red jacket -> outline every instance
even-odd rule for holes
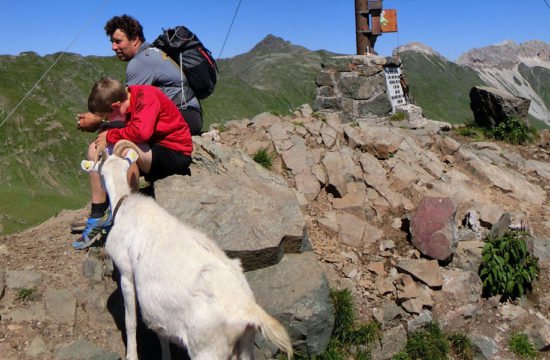
[[[107,130],[107,141],[112,144],[122,139],[126,139],[136,143],[148,143],[149,145],[158,144],[162,146],[182,153],[186,155],[190,156],[193,148],[191,134],[188,126],[175,104],[163,93],[156,87],[148,85],[135,85],[127,87],[131,95],[130,105],[126,115],[126,125],[124,128]]]

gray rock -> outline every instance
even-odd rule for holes
[[[528,127],[529,125],[527,118],[531,100],[526,98],[514,96],[502,90],[490,87],[476,86],[471,89],[470,94],[471,108],[474,114],[474,118],[477,124],[489,128],[494,128],[502,122],[512,119],[523,121]]]
[[[432,321],[433,317],[431,311],[427,310],[423,310],[419,315],[412,319],[407,322],[407,331],[409,335],[424,327],[427,324]]]
[[[4,294],[4,291],[6,286],[4,278],[5,278],[5,271],[2,269],[0,269],[0,300],[1,300]]]
[[[84,276],[91,280],[93,283],[97,283],[101,281],[103,277],[103,261],[92,255],[91,256],[92,252],[89,252],[83,264],[83,270]]]
[[[9,254],[9,252],[7,246],[4,244],[0,244],[0,256],[4,256]],[[0,235],[2,232],[2,228],[0,223]]]
[[[469,335],[472,342],[474,350],[474,360],[488,360],[493,359],[493,355],[498,351],[499,347],[498,343],[494,340],[488,337],[480,335]]]
[[[72,325],[75,321],[76,309],[76,300],[73,294],[68,289],[56,289],[48,288],[45,292],[44,297],[46,308],[49,316],[53,321]]]
[[[26,356],[33,358],[38,356],[43,355],[49,354],[49,350],[45,342],[44,341],[40,336],[36,336],[31,342],[29,346],[25,352]]]
[[[2,318],[8,319],[15,323],[27,322],[38,321],[42,321],[46,320],[46,312],[43,305],[40,303],[31,303],[26,307],[22,308],[18,308],[5,312],[0,312],[2,314]]]
[[[440,268],[436,260],[431,260],[431,261],[420,259],[404,259],[399,262],[396,267],[399,271],[405,272],[409,274],[414,278],[429,286],[430,288],[435,289],[439,289],[443,284],[443,279]]]
[[[374,347],[371,352],[371,360],[384,360],[391,359],[393,355],[401,351],[404,349],[407,341],[407,332],[402,325],[400,325],[384,331],[383,337],[381,343],[376,343]]]
[[[116,353],[108,352],[100,348],[94,344],[87,341],[82,340],[78,340],[74,342],[60,347],[59,347],[55,353],[55,359],[58,360],[119,360],[120,356]]]
[[[269,313],[276,317],[285,325],[292,339],[295,350],[303,354],[318,355],[325,350],[331,335],[334,322],[333,306],[329,297],[329,289],[327,279],[314,253],[310,252],[301,254],[287,254],[279,264],[267,268],[249,272],[245,274],[259,304]]]
[[[25,271],[8,271],[5,276],[5,280],[6,286],[10,289],[38,289],[42,283],[42,274],[36,272],[24,270]]]
[[[155,194],[157,202],[169,212],[185,223],[208,234],[231,257],[239,257],[246,271],[273,265],[280,261],[284,252],[298,252],[308,245],[307,231],[300,207],[293,190],[288,187],[284,179],[264,169],[243,153],[222,147],[217,144],[194,139],[195,145],[193,173],[192,177],[184,176],[172,176],[155,183]]]

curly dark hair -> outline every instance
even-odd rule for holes
[[[106,24],[104,28],[106,32],[107,36],[111,37],[117,29],[119,29],[126,34],[129,40],[133,40],[138,37],[142,42],[145,42],[145,39],[142,25],[134,18],[125,14],[121,16],[116,16],[110,19]]]

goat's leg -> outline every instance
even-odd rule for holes
[[[126,360],[138,360],[136,332],[137,325],[136,302],[136,297],[133,279],[125,275],[121,275],[121,287],[124,299],[125,311],[125,323],[127,342]]]
[[[162,353],[162,360],[171,360],[171,354],[170,349],[169,342],[168,338],[159,334],[157,334],[160,342]]]
[[[255,338],[256,330],[253,326],[247,326],[243,334],[240,338],[235,346],[234,353],[236,351],[238,360],[254,360],[254,342]]]

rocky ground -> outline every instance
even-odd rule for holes
[[[516,303],[500,304],[496,298],[484,299],[473,293],[481,289],[462,272],[454,278],[455,260],[439,268],[448,283],[447,291],[435,290],[418,282],[398,269],[402,260],[424,258],[412,244],[404,222],[408,211],[402,207],[372,214],[377,229],[382,235],[361,248],[345,245],[321,220],[334,206],[334,195],[323,187],[314,200],[301,204],[313,250],[323,265],[332,288],[347,288],[352,291],[359,320],[367,322],[378,320],[383,324],[386,338],[386,352],[392,343],[403,345],[409,330],[428,318],[438,320],[447,332],[462,331],[474,337],[476,344],[494,359],[516,359],[507,346],[509,335],[515,331],[536,330],[537,317],[542,317],[540,328],[550,331],[547,319],[550,313],[550,260],[541,261],[540,275],[534,286],[532,294]],[[122,319],[122,301],[113,270],[98,260],[105,256],[101,247],[93,248],[90,252],[73,250],[70,244],[78,235],[70,233],[68,224],[85,216],[87,209],[63,212],[42,224],[21,233],[0,237],[0,359],[119,359],[125,352]],[[537,237],[549,241],[550,227],[547,202],[530,207],[529,220],[530,228]],[[244,126],[240,125],[221,134],[221,142],[250,151],[243,142],[253,143],[250,132],[243,131],[250,123],[245,121]],[[524,159],[536,159],[550,162],[549,152],[536,147],[510,147],[499,144],[505,151],[521,152]],[[491,190],[491,184],[478,184],[480,192],[491,192],[493,199],[507,211],[513,211],[516,201],[505,194],[498,199],[499,193]],[[426,295],[419,310],[405,311],[401,303],[407,290]],[[159,355],[155,338],[142,329],[146,341],[142,345],[143,358],[156,359]],[[296,186],[295,179],[281,158],[277,158],[272,169],[285,177],[291,186]],[[548,191],[548,179],[530,174],[532,181]],[[550,343],[550,335],[538,332],[537,336]],[[540,353],[539,359],[550,359],[548,351]],[[474,236],[464,230],[464,237]],[[465,249],[463,260],[469,259]],[[374,358],[383,358],[381,351]]]

